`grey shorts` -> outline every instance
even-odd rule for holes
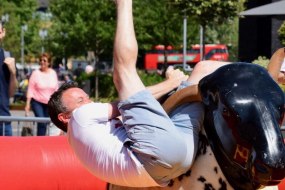
[[[190,167],[192,163],[194,151],[194,145],[196,140],[193,140],[196,135],[196,131],[199,131],[200,125],[197,127],[193,127],[189,118],[189,105],[183,105],[178,108],[171,114],[171,118],[168,116],[158,101],[156,101],[149,91],[145,90],[134,95],[126,100],[119,103],[119,109],[122,115],[124,126],[127,132],[128,138],[125,143],[134,153],[144,166],[148,172],[159,185],[164,186],[168,184],[170,180],[186,172]],[[193,107],[201,107],[197,105]]]

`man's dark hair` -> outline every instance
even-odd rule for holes
[[[61,85],[59,89],[51,95],[51,96],[48,103],[48,111],[52,122],[59,128],[65,132],[67,132],[67,124],[62,122],[58,119],[58,115],[61,113],[64,113],[68,111],[66,107],[63,105],[62,100],[62,96],[64,92],[68,89],[73,88],[78,88],[78,87],[77,83],[72,81],[73,82],[67,82]]]

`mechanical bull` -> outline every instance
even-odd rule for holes
[[[280,88],[273,80],[265,69],[257,65],[246,63],[235,63],[221,67],[213,73],[203,78],[200,82],[198,86],[192,86],[177,92],[169,98],[164,104],[165,109],[169,112],[172,108],[185,102],[201,100],[205,106],[205,112],[204,129],[200,137],[199,148],[194,165],[190,168],[188,172],[174,180],[169,186],[163,189],[208,190],[220,189],[221,190],[233,189],[238,190],[250,190],[261,189],[267,186],[274,186],[281,182],[285,175],[285,148],[283,139],[280,128],[284,115],[284,105],[285,101],[283,92]],[[116,190],[120,190],[135,189],[109,184],[109,189]],[[162,189],[156,186],[149,188],[139,188],[149,190]]]

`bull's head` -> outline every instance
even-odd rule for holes
[[[280,88],[272,79],[266,70],[259,66],[254,64],[240,63],[225,65],[201,80],[199,84],[199,89],[202,100],[206,108],[205,119],[205,130],[209,139],[211,146],[219,164],[230,183],[236,189],[256,189],[264,186],[277,184],[285,177],[285,148],[283,139],[280,128],[284,113],[284,105],[285,101],[283,92]]]

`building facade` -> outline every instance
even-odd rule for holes
[[[285,20],[285,9],[283,15],[253,16],[244,16],[239,19],[239,60],[241,61],[250,62],[258,58],[258,56],[264,56],[270,58],[274,51],[282,46],[279,40],[278,35],[278,30],[282,24]],[[279,1],[280,0],[248,0],[246,7],[247,10],[253,8]]]

